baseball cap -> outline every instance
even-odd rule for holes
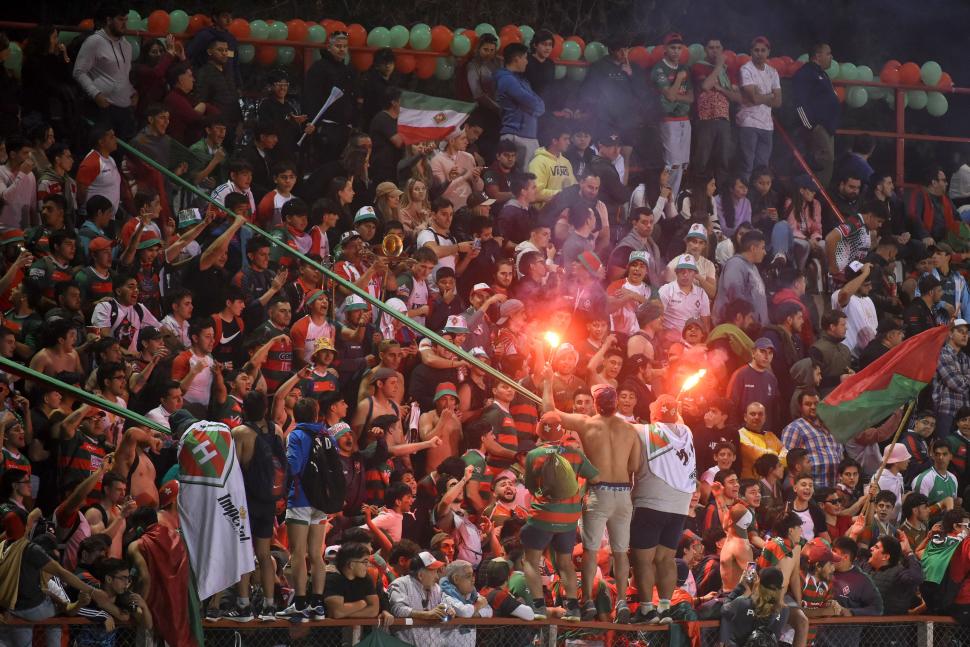
[[[317,300],[321,297],[327,295],[326,290],[322,289],[318,289],[309,296],[306,301],[306,305],[311,304]]]
[[[438,570],[445,566],[444,562],[439,561],[428,551],[422,551],[413,558],[411,562],[411,570],[416,571],[421,569]]]
[[[467,206],[473,208],[479,206],[490,206],[494,204],[495,200],[489,197],[483,192],[475,192],[468,197],[466,202]]]
[[[482,282],[474,285],[471,290],[471,293],[482,291],[486,291],[490,293],[494,292],[493,289],[486,283]]]
[[[509,299],[501,304],[500,309],[500,318],[495,322],[499,325],[503,324],[513,315],[524,310],[525,307],[521,300],[513,299]]]
[[[139,250],[149,249],[150,248],[157,245],[162,245],[162,241],[158,237],[153,231],[143,231],[141,234],[138,245]]]
[[[375,196],[380,197],[392,194],[403,195],[404,192],[397,187],[393,182],[386,181],[378,184],[375,190]]]
[[[622,139],[618,133],[606,131],[600,135],[597,144],[611,146],[622,146]]]
[[[755,342],[755,349],[767,349],[776,350],[774,345],[772,341],[766,337],[759,337]]]
[[[676,270],[692,270],[696,272],[698,271],[695,258],[690,254],[682,254],[677,260]]]
[[[202,217],[199,209],[195,208],[186,209],[180,210],[177,215],[177,229],[181,231],[196,225],[202,221]]]
[[[326,547],[324,551],[324,559],[328,561],[334,561],[341,547],[342,546],[338,544],[334,544]]]
[[[379,368],[371,374],[370,379],[371,383],[375,383],[378,381],[385,380],[397,376],[397,372],[392,369],[385,367]]]
[[[8,229],[0,233],[0,246],[25,241],[25,236],[24,231],[20,229]]]
[[[462,315],[450,315],[447,319],[444,329],[447,332],[457,334],[467,334],[470,332],[467,326],[465,319]]]
[[[350,242],[355,239],[360,239],[361,237],[359,233],[355,230],[350,230],[341,235],[339,242],[340,245],[344,245]],[[355,220],[356,223],[356,217]]]
[[[694,223],[690,228],[685,238],[696,238],[702,240],[707,241],[708,239],[707,231],[704,225],[700,223]]]
[[[435,403],[441,398],[447,395],[451,395],[457,399],[458,397],[456,386],[451,382],[441,382],[437,386],[433,400]]]
[[[752,49],[756,45],[760,43],[766,45],[770,50],[771,44],[768,38],[762,35],[763,36],[757,36],[752,40],[751,45]]]
[[[925,294],[930,291],[942,285],[939,279],[931,274],[925,274],[918,280],[918,287],[921,294]]]
[[[794,177],[794,183],[796,188],[809,190],[818,192],[818,188],[814,180],[808,174],[802,174]]]
[[[347,312],[357,310],[363,310],[369,308],[368,304],[364,302],[362,298],[356,295],[349,295],[345,300],[343,304],[344,311]]]
[[[490,357],[483,347],[477,346],[472,348],[469,352],[473,357],[490,359]]]
[[[953,321],[950,325],[951,329],[961,326],[970,326],[966,319],[958,318]]]
[[[353,223],[356,224],[367,221],[372,221],[376,222],[378,219],[374,209],[372,206],[362,206],[356,213]]]
[[[351,427],[345,422],[341,421],[330,427],[329,431],[334,441],[338,441],[338,440],[352,431]]]
[[[159,508],[164,508],[170,505],[176,501],[180,486],[178,480],[170,480],[163,485],[159,490]]]
[[[641,262],[649,266],[650,253],[646,251],[632,251],[629,256],[628,261],[628,265],[637,262]]]
[[[684,44],[683,38],[681,34],[676,32],[671,32],[664,36],[663,41],[664,45],[680,44]]]
[[[820,538],[814,538],[803,547],[802,554],[810,564],[827,563],[834,563],[838,561],[833,552],[826,542]]]
[[[105,250],[111,250],[115,244],[115,241],[100,236],[91,240],[89,244],[89,253],[93,253]]]

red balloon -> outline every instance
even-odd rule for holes
[[[320,21],[320,25],[324,27],[327,32],[327,34],[331,33],[332,29],[332,24],[336,21],[329,19],[324,19]]]
[[[347,25],[341,21],[337,20],[333,20],[331,23],[331,29],[328,29],[328,34],[341,31],[346,32],[349,34]]]
[[[884,83],[893,85],[900,83],[900,68],[895,66],[891,66],[887,64],[880,73],[879,78]]]
[[[240,18],[234,18],[231,22],[228,29],[229,32],[238,39],[249,38],[251,34],[250,27],[248,21]]]
[[[921,83],[921,71],[920,66],[913,62],[907,62],[900,67],[899,72],[899,76],[901,84],[915,85]]]
[[[793,76],[804,64],[804,62],[796,60],[789,64],[787,68],[787,76]]]
[[[308,27],[304,21],[300,19],[292,19],[286,23],[288,30],[288,40],[301,42],[307,39],[308,33]]]
[[[448,50],[453,39],[453,33],[449,28],[442,25],[436,25],[431,30],[431,36],[432,38],[430,48],[432,51],[444,53]]]
[[[361,72],[367,71],[373,64],[374,55],[373,52],[359,51],[351,54],[351,63],[355,69]]]
[[[736,59],[738,63],[739,67],[742,66],[751,60],[750,55],[746,54],[739,54]]]
[[[665,51],[665,46],[661,45],[657,45],[650,53],[650,58],[648,62],[648,66],[651,67],[659,62],[664,57]]]
[[[585,42],[579,35],[573,35],[565,39],[568,41],[572,41],[577,43],[580,47],[581,53],[585,50]]]
[[[522,33],[509,31],[501,34],[499,38],[500,42],[499,46],[501,50],[506,46],[512,43],[522,43],[523,41],[521,34]]]
[[[469,58],[473,56],[476,51],[478,39],[478,36],[475,31],[470,29],[466,29],[461,33],[469,39],[470,45],[470,50],[468,56]]]
[[[564,39],[558,34],[553,35],[554,42],[554,46],[552,51],[551,56],[554,60],[558,60],[561,56],[563,48]]]
[[[420,79],[428,79],[432,77],[435,71],[437,63],[437,57],[431,56],[419,56],[415,70],[416,76]]]
[[[840,103],[844,103],[846,98],[846,88],[843,86],[835,86],[835,92],[837,96]]]
[[[147,25],[147,31],[154,35],[163,35],[167,33],[170,25],[170,18],[168,12],[161,10],[155,10],[148,16]]]
[[[270,66],[275,62],[277,55],[277,48],[274,46],[264,46],[257,46],[255,58],[258,63],[264,66]]]
[[[937,87],[942,88],[949,89],[953,87],[954,83],[951,77],[947,72],[943,72],[939,81],[937,84]]]
[[[895,59],[890,59],[884,64],[883,69],[887,67],[893,67],[898,69],[902,66],[901,62]]]
[[[94,30],[94,20],[91,18],[86,18],[81,21],[78,25],[79,29],[86,31],[90,31]]]
[[[737,59],[737,55],[734,51],[730,50],[726,50],[724,53],[725,61],[726,65],[729,67],[733,66]]]
[[[416,56],[409,54],[397,54],[395,58],[395,67],[396,71],[402,74],[411,74],[415,69],[418,62]],[[434,57],[426,57],[422,56],[421,58],[430,58],[434,61]]]
[[[193,35],[202,29],[209,26],[211,23],[210,19],[206,16],[202,14],[194,14],[190,19],[187,31],[191,35]],[[246,23],[246,29],[247,37],[249,32],[248,23]],[[230,23],[230,33],[232,28]]]
[[[690,53],[688,47],[682,47],[680,56],[679,61],[680,65],[685,65],[689,63],[690,57]]]
[[[366,45],[367,37],[367,30],[362,25],[354,23],[348,26],[347,30],[348,34],[348,45],[351,47],[362,47]]]
[[[645,68],[649,66],[650,54],[644,46],[635,46],[628,51],[628,60],[632,63],[637,65],[642,68]]]

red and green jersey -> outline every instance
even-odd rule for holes
[[[267,394],[274,394],[279,386],[291,376],[293,371],[293,345],[291,339],[288,337],[277,341],[271,346],[261,369],[262,374],[267,384]],[[288,334],[287,330],[276,327],[271,321],[267,321],[257,328],[254,334],[260,342],[264,343],[282,334]]]
[[[538,410],[534,404],[517,393],[510,407],[510,411],[516,431],[518,450],[523,451],[530,449],[536,445],[536,428],[538,420]]]
[[[4,446],[2,449],[2,468],[0,472],[15,470],[20,470],[25,471],[29,476],[31,473],[31,464],[26,455],[21,452],[15,453]]]
[[[833,597],[833,592],[829,585],[812,575],[805,575],[802,579],[802,598],[803,606],[807,608],[821,608],[826,606]],[[817,635],[817,626],[810,626],[807,641],[807,645],[812,645]]]
[[[762,553],[758,560],[757,564],[759,569],[770,567],[776,567],[781,560],[792,557],[794,548],[789,540],[774,537],[766,542]]]
[[[316,371],[312,371],[309,379],[304,379],[300,381],[299,386],[304,397],[320,399],[319,398],[327,394],[338,390],[339,386],[337,378],[332,374],[328,372],[322,375],[318,374]]]
[[[486,458],[479,450],[471,449],[464,453],[461,457],[465,464],[473,466],[473,471],[470,480],[479,484],[479,493],[487,500],[491,492],[491,480],[487,474]]]
[[[506,411],[494,402],[484,410],[481,417],[490,424],[496,441],[501,446],[514,452],[519,451],[519,442],[518,431],[512,414]],[[512,464],[513,459],[491,455],[487,455],[487,466],[493,470],[501,470]]]
[[[582,503],[586,488],[580,487],[574,496],[567,499],[555,500],[538,495],[533,498],[528,523],[548,532],[555,533],[574,531],[582,511]],[[544,462],[557,452],[569,462],[577,478],[590,479],[595,478],[599,473],[581,450],[568,446],[553,444],[542,444],[529,452],[526,458],[526,484],[530,491],[541,491],[541,473]]]
[[[385,492],[390,479],[391,472],[393,471],[393,465],[389,459],[385,461],[370,467],[365,470],[365,497],[367,502],[374,505],[384,505]]]
[[[227,426],[231,429],[243,424],[243,415],[242,402],[232,395],[227,395],[226,401],[219,407],[215,417],[217,421]]]

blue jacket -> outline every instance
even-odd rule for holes
[[[320,423],[298,423],[288,436],[286,454],[287,461],[292,479],[287,501],[287,508],[309,507],[310,504],[305,495],[300,484],[302,472],[309,459],[315,437],[326,432],[326,426]]]
[[[497,102],[501,109],[501,117],[502,123],[500,134],[510,134],[525,138],[537,139],[537,120],[545,111],[544,102],[532,89],[527,79],[523,76],[502,68],[495,73]]]
[[[793,77],[793,91],[796,110],[803,127],[810,130],[816,125],[822,125],[830,135],[834,136],[839,124],[841,115],[841,107],[830,78],[825,71],[816,63],[809,61],[802,66]],[[869,179],[863,178],[864,182]]]

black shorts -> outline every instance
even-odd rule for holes
[[[249,507],[249,513],[250,529],[253,537],[257,539],[272,539],[275,528],[276,517],[274,504],[247,502]]]
[[[520,539],[524,548],[542,551],[551,546],[554,553],[571,555],[577,542],[576,528],[566,532],[555,533],[544,530],[528,522],[520,529]]]
[[[664,512],[648,508],[636,507],[633,514],[630,533],[630,545],[634,550],[641,549],[650,549],[660,545],[675,551],[682,536],[686,515]]]

